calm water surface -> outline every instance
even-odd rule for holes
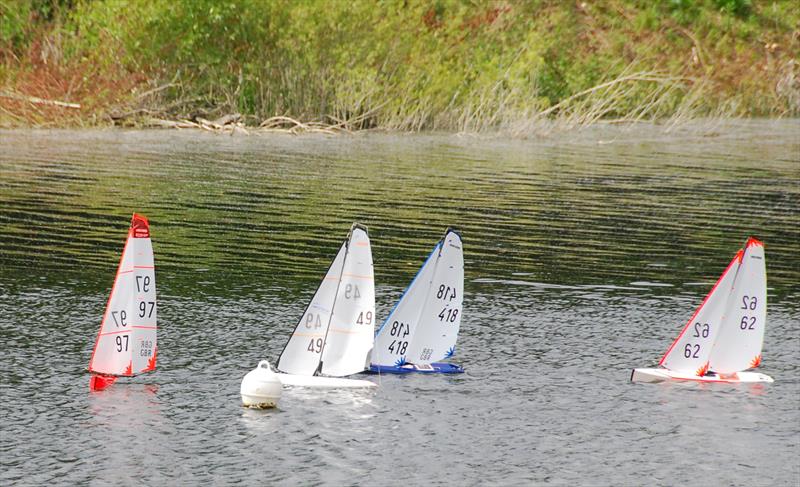
[[[236,137],[173,131],[0,131],[0,351],[0,484],[163,484],[256,482],[283,485],[642,485],[798,485],[800,470],[800,122],[751,121],[689,127],[666,135],[662,128],[602,128],[527,142],[449,135],[264,136]],[[354,220],[368,225],[373,246],[379,315],[384,318],[447,225],[461,227],[465,248],[466,292],[457,359],[469,372],[457,377],[369,376],[381,385],[376,391],[285,392],[277,411],[242,409],[238,393],[241,377],[262,358],[274,361]],[[729,261],[750,233],[766,241],[769,305],[762,371],[777,379],[770,385],[630,384],[630,368],[654,365]],[[159,367],[157,373],[119,382],[103,393],[88,393],[86,368],[133,210],[149,216],[156,256],[159,300]]]

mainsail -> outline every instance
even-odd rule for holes
[[[763,243],[751,237],[746,243],[727,309],[722,321],[722,325],[713,347],[709,361],[711,371],[723,374],[730,374],[758,366],[761,361],[761,353],[766,320],[766,273],[764,249]]]
[[[443,238],[436,246],[396,306],[378,332],[372,363],[376,365],[401,365],[407,362],[419,365],[425,365],[449,357],[454,353],[460,324],[463,298],[463,253],[461,237],[457,231],[449,228]]]
[[[701,376],[707,372],[709,359],[713,345],[718,334],[723,316],[729,301],[734,280],[738,270],[741,257],[741,250],[732,260],[704,300],[687,323],[678,337],[672,344],[659,363],[666,368],[674,371],[692,373]]]
[[[370,243],[366,227],[354,224],[347,239],[344,243],[277,361],[277,367],[282,373],[311,376],[320,373],[324,375],[339,377],[363,371],[373,343],[375,303],[373,267]]]
[[[134,213],[126,242],[89,365],[90,372],[104,376],[132,376],[155,369],[157,352],[157,319],[156,288],[153,253],[148,220],[142,216]]]

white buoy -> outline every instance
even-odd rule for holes
[[[240,391],[244,406],[256,408],[269,408],[276,407],[282,391],[282,383],[270,366],[266,360],[262,360],[255,369],[247,373],[242,381]]]

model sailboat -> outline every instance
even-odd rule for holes
[[[375,383],[363,380],[343,379],[342,377],[365,371],[374,338],[375,295],[372,257],[370,243],[366,227],[355,223],[294,330],[277,361],[278,376],[284,385],[311,387],[374,387]]]
[[[157,320],[156,291],[153,254],[148,221],[143,215],[133,214],[127,239],[90,361],[89,370],[92,374],[90,381],[90,390],[99,391],[111,385],[121,376],[128,377],[155,370],[157,351]]]
[[[738,252],[700,306],[658,364],[664,368],[644,369],[633,369],[631,381],[650,382],[659,382],[672,379],[711,382],[773,382],[772,377],[759,373],[742,371],[759,366],[761,362],[761,353],[766,320],[766,269],[763,243],[751,237],[743,249]]]
[[[463,253],[461,235],[455,230],[448,228],[444,236],[437,244],[393,310],[378,331],[372,356],[370,370],[374,372],[393,373],[423,372],[428,373],[459,373],[464,371],[460,366],[440,361],[454,354],[462,313],[463,285]]]

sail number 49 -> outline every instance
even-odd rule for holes
[[[320,353],[322,350],[323,343],[323,339],[322,338],[319,338],[315,339],[311,339],[309,344],[307,348],[307,351],[309,351],[313,353]]]

